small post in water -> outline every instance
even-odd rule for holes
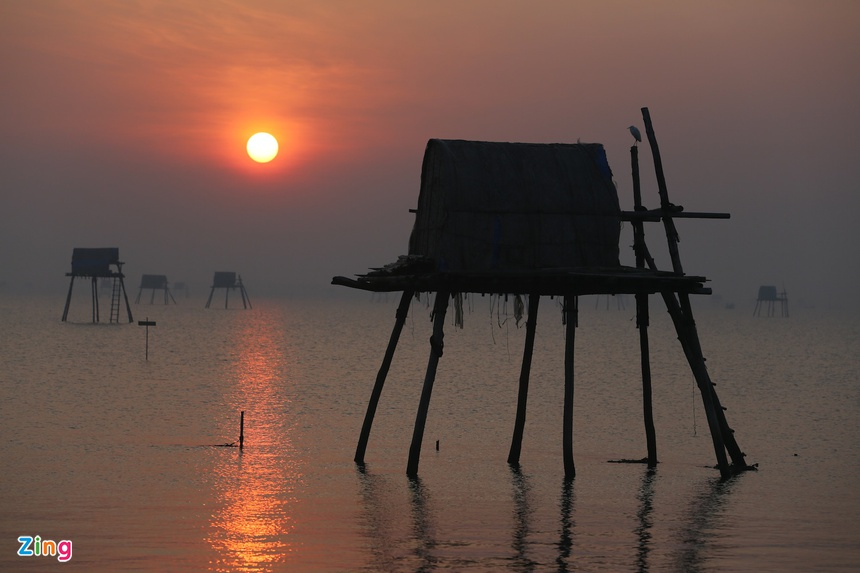
[[[244,411],[241,411],[240,418],[240,426],[239,447],[241,451],[243,449],[244,435]]]
[[[147,316],[145,321],[138,321],[138,326],[146,326],[145,333],[145,358],[148,362],[148,330],[149,326],[156,326],[156,321],[149,321]]]

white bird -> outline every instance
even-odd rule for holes
[[[639,130],[636,126],[631,125],[628,128],[630,132],[638,143],[642,141],[641,134]]]

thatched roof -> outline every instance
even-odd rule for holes
[[[140,288],[143,289],[168,289],[168,281],[166,275],[142,274]]]
[[[115,276],[115,273],[110,269],[111,265],[118,265],[122,263],[119,260],[118,248],[73,248],[72,263],[72,272],[66,275],[71,276],[110,277]]]
[[[427,145],[423,163],[416,221],[409,241],[409,255],[430,258],[440,272],[500,272],[579,267],[615,267],[619,265],[620,207],[603,146],[599,144],[550,144],[508,143],[431,139]]]
[[[409,241],[409,255],[353,279],[336,275],[331,283],[376,292],[404,290],[559,295],[604,294],[671,291],[701,292],[705,278],[620,266],[619,244],[622,213],[603,146],[599,144],[557,144],[505,143],[431,139],[426,146],[415,222]]]

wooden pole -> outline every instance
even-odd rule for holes
[[[417,473],[424,430],[434,381],[439,359],[443,352],[443,326],[450,296],[450,291],[438,291],[436,297],[433,315],[433,333],[430,340],[431,350],[416,419],[407,467],[407,475],[411,477],[417,477]]]
[[[99,309],[98,298],[98,290],[97,277],[93,276],[91,282],[92,301],[93,311],[92,320],[94,324],[100,321]]]
[[[577,319],[577,300],[575,296],[567,295],[564,299],[564,310],[566,327],[565,348],[564,402],[563,410],[563,458],[565,479],[571,479],[575,477],[575,468],[573,454],[573,415],[574,393],[574,344]]]
[[[241,451],[243,449],[244,441],[244,411],[241,411],[240,416],[240,426],[239,447]]]
[[[252,308],[251,302],[246,290],[242,281],[241,274],[238,277],[238,282],[240,293],[242,297],[243,309]]]
[[[71,279],[66,301],[62,318],[62,320],[64,323],[67,319],[68,312],[69,310],[72,293],[74,281],[75,279],[75,275],[71,275]]]
[[[722,478],[726,479],[732,475],[726,455],[726,442],[732,442],[733,460],[743,460],[743,456],[728,428],[722,408],[717,413],[716,404],[718,400],[707,371],[690,305],[688,293],[673,293],[663,292],[663,296],[701,394],[718,464]],[[662,211],[669,212],[681,210],[670,203],[659,149],[648,108],[644,106],[641,110],[653,156]],[[677,244],[679,237],[672,218],[664,215],[663,220],[674,272],[680,275],[684,275]],[[744,462],[741,466],[746,467]]]
[[[362,427],[354,459],[355,463],[360,465],[364,464],[365,453],[376,410],[401,332],[408,314],[409,307],[414,291],[403,291],[396,313],[396,319],[383,360],[377,375],[375,384],[373,388]]]
[[[637,327],[639,331],[642,380],[643,404],[643,416],[646,434],[647,460],[648,467],[656,467],[657,463],[656,444],[656,436],[653,418],[652,393],[650,365],[650,353],[648,336],[649,316],[648,293],[637,293],[635,297],[637,314]],[[644,223],[641,219],[632,222],[634,230],[634,247],[636,268],[645,268],[647,253],[644,236]],[[638,159],[638,146],[634,145],[630,148],[634,199],[634,210],[638,212],[646,210],[642,203]]]
[[[518,465],[520,457],[525,422],[530,369],[533,353],[536,324],[536,319],[540,298],[539,294],[531,294],[529,297],[525,344],[519,384],[517,411],[513,436],[507,462],[512,465]]]
[[[646,129],[646,133],[651,147],[661,204],[661,211],[668,212],[678,209],[669,201],[667,187],[659,148],[653,128],[649,111],[646,106],[641,109]],[[667,238],[668,246],[673,266],[673,270],[680,275],[684,275],[678,248],[679,237],[672,218],[664,215],[663,220]]]
[[[716,417],[724,447],[728,450],[736,469],[746,469],[745,455],[741,450],[734,436],[734,432],[728,425],[724,411],[718,399],[716,391],[707,371],[691,309],[689,316],[689,322],[685,317],[681,305],[673,292],[661,292],[662,296],[674,325],[681,345],[701,392],[703,386],[710,389],[710,398],[713,412]],[[656,271],[656,264],[645,246],[644,253],[649,268]],[[729,468],[721,469],[723,477],[730,475]],[[688,333],[682,334],[687,328],[691,329]],[[706,404],[706,414],[709,409]],[[715,450],[719,448],[715,443]],[[692,327],[687,323],[692,322]],[[718,462],[720,457],[718,453]]]
[[[637,309],[637,325],[639,330],[643,397],[643,414],[646,433],[647,457],[648,467],[656,467],[657,463],[656,442],[656,436],[653,416],[652,395],[648,333],[649,317],[648,295],[644,293],[635,294]]]
[[[745,455],[741,450],[734,437],[734,432],[728,425],[724,409],[720,402],[715,389],[715,385],[711,380],[707,371],[691,308],[688,293],[678,293],[682,313],[686,315],[691,333],[690,340],[690,353],[699,364],[700,374],[703,383],[702,385],[707,389],[724,447],[728,452],[736,469],[744,469],[748,467],[745,461]]]
[[[125,289],[123,276],[121,274],[120,278],[119,278],[124,300],[127,310],[127,315],[129,323],[133,323],[133,318],[131,308],[128,299],[126,289]],[[119,323],[119,314],[118,313],[117,319]],[[119,313],[119,309],[116,311]]]
[[[722,430],[715,408],[713,397],[713,387],[707,372],[699,343],[694,320],[689,306],[689,295],[685,293],[678,293],[678,297],[681,308],[680,320],[681,328],[678,332],[679,337],[686,348],[686,354],[701,394],[720,472],[723,480],[731,476],[731,471],[728,464]]]

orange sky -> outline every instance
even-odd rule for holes
[[[424,145],[430,137],[515,141],[596,141],[606,144],[624,205],[629,204],[628,124],[641,124],[640,107],[651,108],[673,199],[696,210],[732,211],[732,221],[690,223],[681,228],[686,269],[714,278],[714,288],[734,297],[753,296],[761,282],[785,282],[813,302],[820,301],[814,276],[840,264],[838,280],[847,293],[860,288],[860,271],[852,247],[860,242],[851,214],[858,214],[860,98],[860,5],[853,1],[663,2],[367,2],[211,1],[127,2],[79,0],[0,3],[0,58],[2,121],[0,238],[8,248],[0,256],[0,282],[17,283],[23,274],[39,288],[64,288],[72,246],[120,246],[129,274],[151,272],[204,285],[214,269],[241,271],[253,291],[254,282],[272,291],[325,287],[331,274],[350,274],[391,261],[406,250]],[[259,129],[273,132],[281,142],[281,155],[269,165],[253,164],[244,153],[245,139]]]

